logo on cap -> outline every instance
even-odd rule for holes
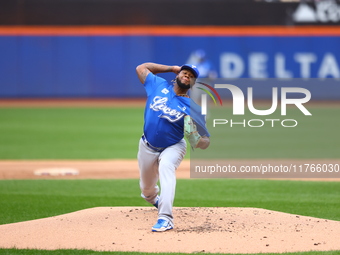
[[[195,78],[198,78],[199,76],[199,72],[196,66],[195,65],[185,64],[181,67],[181,70],[185,69],[189,70],[194,74]]]

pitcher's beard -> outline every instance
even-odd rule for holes
[[[185,89],[190,89],[191,88],[190,84],[188,85],[185,84],[181,82],[179,78],[177,76],[176,81],[177,84],[180,88]]]

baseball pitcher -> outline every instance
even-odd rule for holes
[[[170,66],[152,63],[145,63],[137,66],[136,71],[139,79],[144,86],[147,96],[144,118],[143,134],[139,142],[138,160],[140,176],[140,182],[141,196],[148,202],[154,205],[158,210],[158,219],[156,224],[152,228],[152,232],[161,232],[173,229],[174,225],[173,215],[172,211],[176,185],[176,170],[179,166],[186,152],[186,143],[184,136],[187,138],[192,148],[198,148],[205,149],[210,145],[209,133],[206,128],[204,117],[200,113],[200,108],[194,101],[190,99],[187,93],[194,84],[199,76],[198,70],[195,66],[186,64],[181,66]],[[174,72],[176,75],[175,79],[171,85],[164,79],[156,75],[157,73]],[[158,181],[160,182],[161,192],[159,196],[159,191]]]

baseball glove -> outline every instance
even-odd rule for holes
[[[187,139],[189,142],[192,148],[197,148],[197,146],[201,138],[200,134],[198,133],[197,128],[192,118],[188,115],[187,114],[184,118],[184,134]]]

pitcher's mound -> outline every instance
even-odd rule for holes
[[[55,249],[85,249],[103,251],[173,252],[182,252],[186,253],[199,252],[225,253],[291,252],[317,250],[321,251],[334,250],[340,250],[340,222],[253,208],[174,208],[175,229],[161,233],[151,232],[151,228],[157,220],[157,212],[155,208],[149,207],[105,207],[101,208],[93,208],[54,217],[11,224],[0,225],[0,248],[21,248],[54,250]]]

